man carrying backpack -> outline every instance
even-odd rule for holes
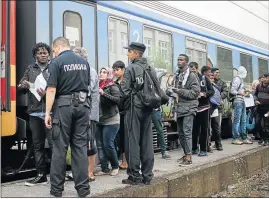
[[[212,133],[214,137],[215,135],[215,145],[217,150],[223,150],[223,148],[221,142],[221,129],[222,117],[223,105],[219,105],[218,108],[219,115],[216,117],[211,118],[211,123]],[[217,68],[212,68],[211,72],[213,75],[214,80],[213,84],[214,88],[219,88],[220,93],[222,101],[226,99],[228,95],[228,88],[226,82],[220,78],[219,77],[219,69]]]
[[[230,94],[230,98],[233,97],[233,105],[234,113],[233,126],[232,130],[233,138],[232,144],[238,145],[247,144],[252,144],[252,142],[251,141],[247,139],[246,126],[246,106],[244,101],[244,97],[248,96],[248,92],[245,92],[243,79],[245,79],[247,75],[247,71],[244,66],[240,66],[238,69],[238,75],[234,77],[232,82],[231,85]],[[241,137],[242,141],[239,139]]]
[[[128,51],[128,57],[131,61],[130,65],[125,70],[122,82],[120,83],[122,92],[123,103],[129,103],[123,107],[128,107],[124,118],[125,122],[126,135],[125,136],[125,150],[128,166],[127,173],[129,178],[122,180],[122,184],[128,184],[135,185],[142,182],[147,185],[149,185],[153,177],[154,156],[151,116],[153,108],[145,105],[147,101],[145,99],[146,94],[151,93],[144,91],[148,83],[144,77],[150,73],[154,75],[155,74],[157,80],[156,72],[154,73],[154,69],[150,70],[146,58],[142,58],[143,53],[145,52],[146,46],[140,43],[132,42],[129,47],[125,47]],[[141,168],[142,176],[140,173],[140,161],[141,163]]]

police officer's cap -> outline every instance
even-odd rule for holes
[[[136,42],[132,42],[128,47],[124,47],[125,49],[132,50],[137,50],[143,52],[145,52],[146,46],[144,44]]]

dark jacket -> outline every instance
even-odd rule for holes
[[[226,82],[221,79],[217,79],[219,80],[215,80],[214,82],[220,89],[222,100],[226,99],[228,96],[228,88]]]
[[[143,88],[144,71],[147,66],[148,66],[147,59],[145,58],[140,58],[133,60],[131,64],[125,69],[125,71],[122,82],[120,83],[121,87],[122,95],[122,101],[124,104],[124,108],[125,110],[129,108],[130,106],[131,96],[133,96],[132,101],[134,106],[135,106],[139,108],[145,108],[140,99],[136,93]]]
[[[196,74],[192,72],[190,72],[190,73],[187,80],[185,85],[184,88],[180,88],[178,92],[179,99],[175,106],[177,114],[177,117],[182,117],[187,116],[193,114],[195,115],[197,111],[198,103],[198,97],[200,92],[200,88],[198,80]],[[179,72],[174,75],[174,76],[173,84],[175,84],[175,86],[179,88],[180,87],[179,84],[178,78],[177,78],[180,73]],[[169,91],[165,92],[170,96],[170,95]]]
[[[45,96],[42,97],[40,101],[38,101],[34,95],[29,91],[29,89],[18,88],[18,92],[21,93],[28,94],[29,102],[27,111],[29,115],[30,114],[36,112],[45,112]],[[30,82],[33,83],[35,82],[37,76],[41,74],[41,71],[46,80],[48,80],[49,75],[48,74],[48,66],[42,71],[40,67],[35,63],[33,64],[28,66],[24,73],[23,77],[22,78],[19,83],[20,84],[25,80]]]
[[[116,115],[119,111],[118,106],[120,102],[120,92],[117,86],[116,84],[103,88],[104,93],[101,97],[100,95],[100,119],[99,121],[101,122],[106,119],[110,118]]]
[[[254,96],[256,100],[257,100],[261,103],[260,104],[258,107],[258,111],[260,112],[269,111],[269,84],[265,85],[262,83],[263,84],[259,84],[256,88],[255,96]]]
[[[120,102],[118,106],[120,114],[123,115],[125,112],[123,99],[124,98],[120,97]],[[120,83],[119,83],[117,79],[115,82],[116,86],[117,85],[120,92],[121,94],[122,92],[122,91]]]
[[[228,96],[228,88],[226,82],[219,78],[219,79],[214,81],[214,82],[220,89],[222,100],[225,100]],[[219,107],[219,112],[221,113],[223,109],[223,106],[219,106],[218,109]]]
[[[197,75],[199,79],[200,87],[202,93],[203,91],[206,95],[204,98],[204,96],[199,98],[198,100],[199,102],[199,107],[207,105],[210,105],[210,101],[209,98],[214,95],[215,92],[213,88],[212,84],[208,78],[204,76],[204,79],[203,77],[199,72]]]

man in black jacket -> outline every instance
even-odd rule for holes
[[[127,169],[128,165],[126,159],[124,145],[125,136],[124,121],[124,117],[125,113],[123,103],[121,103],[119,104],[120,118],[120,127],[119,132],[117,135],[119,139],[119,145],[118,145],[120,153],[122,154],[122,162],[120,166],[118,167],[121,169]],[[114,72],[114,74],[117,78],[115,82],[115,83],[118,87],[120,91],[121,89],[121,88],[120,84],[123,78],[123,76],[125,69],[125,64],[121,61],[116,61],[113,65],[112,67]]]
[[[127,111],[124,118],[126,126],[125,146],[125,150],[128,166],[127,173],[129,177],[121,182],[124,184],[131,184],[133,185],[142,182],[147,185],[152,181],[153,175],[154,158],[153,143],[151,120],[152,109],[144,106],[142,102],[137,93],[139,91],[143,88],[144,82],[144,76],[145,70],[148,66],[147,59],[141,57],[145,51],[146,47],[144,44],[133,42],[127,47],[128,51],[128,56],[132,63],[126,68],[121,85],[122,94],[124,103],[129,99],[131,103],[127,103]],[[141,168],[142,176],[140,173],[140,161],[141,163]]]
[[[217,117],[213,117],[211,120],[212,134],[215,139],[215,145],[217,150],[223,150],[223,148],[221,142],[221,130],[222,114],[223,108],[222,106],[217,108],[219,113]],[[214,77],[214,83],[219,87],[222,100],[222,101],[226,99],[228,96],[228,88],[226,82],[219,78],[219,69],[217,68],[212,68],[212,70],[211,71]]]
[[[200,148],[200,152],[197,156],[207,156],[207,152],[209,145],[208,146],[209,127],[209,123],[210,103],[209,98],[214,95],[214,90],[210,81],[207,77],[211,70],[211,68],[207,66],[203,66],[201,70],[201,74],[199,73],[197,74],[200,85],[201,92],[198,100],[199,102],[198,111],[193,123],[193,135],[192,142],[193,140],[192,147],[192,153],[197,155],[198,151],[198,139],[199,137]],[[201,132],[200,130],[201,127]]]
[[[28,109],[27,111],[30,116],[30,127],[32,134],[32,138],[35,157],[35,161],[37,173],[37,176],[33,179],[30,180],[25,183],[26,186],[32,186],[47,183],[46,171],[45,148],[45,140],[47,136],[50,149],[52,149],[52,144],[51,131],[45,127],[44,121],[43,117],[45,116],[45,99],[44,97],[45,91],[39,88],[37,91],[41,98],[40,102],[31,91],[30,93],[30,85],[34,84],[35,81],[38,75],[42,74],[45,79],[49,78],[48,77],[48,73],[49,57],[51,52],[51,48],[47,44],[43,43],[37,43],[32,52],[33,57],[36,62],[28,66],[23,76],[18,85],[19,89],[18,90],[19,92],[28,93],[29,103]]]

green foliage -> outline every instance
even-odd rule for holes
[[[148,58],[148,63],[155,68],[161,68],[165,69],[169,72],[173,72],[172,61],[172,52],[169,48],[167,51],[166,60],[164,57],[161,52],[159,48],[155,49],[154,48],[151,52],[151,56],[149,57]]]

